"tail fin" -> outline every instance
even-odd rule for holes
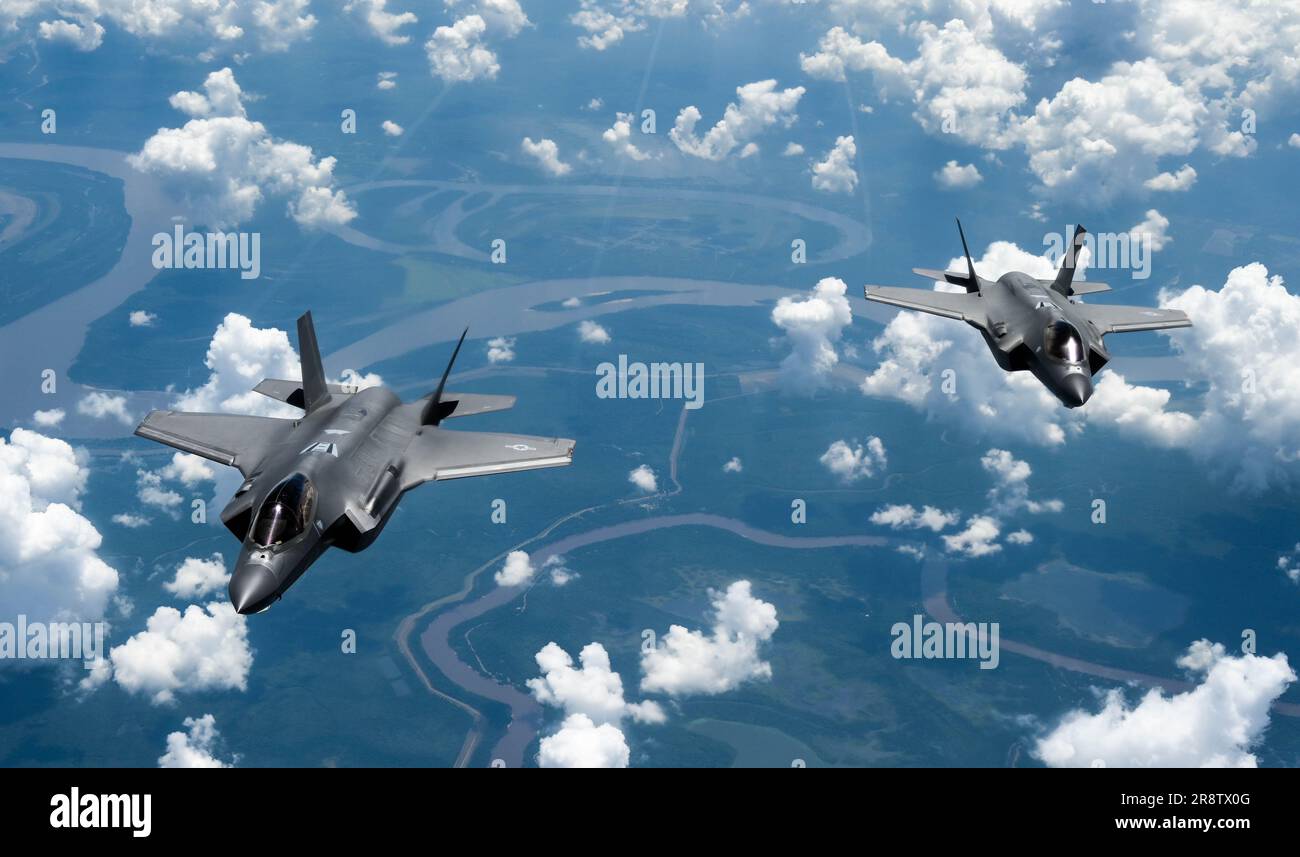
[[[968,268],[968,281],[965,285],[968,292],[975,292],[979,291],[979,280],[974,267],[969,251],[962,227],[958,218],[957,221],[957,226]]]
[[[1061,294],[1067,296],[1073,294],[1072,286],[1078,254],[1082,250],[1087,230],[1081,225],[1077,225],[1070,246],[1066,252],[1051,288]]]
[[[297,320],[298,337],[302,375],[303,406],[306,412],[310,413],[327,403],[331,397],[326,381],[311,314],[309,310]]]
[[[463,333],[442,376],[438,386],[427,402],[421,414],[421,424],[426,425],[437,425],[455,410],[457,402],[442,403],[442,398],[447,380],[468,331],[468,326]]]

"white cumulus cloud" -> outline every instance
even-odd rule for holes
[[[572,657],[556,643],[550,642],[535,655],[542,676],[527,680],[528,688],[540,703],[563,709],[565,717],[558,731],[541,739],[538,760],[540,767],[627,767],[630,753],[621,727],[626,719],[647,723],[663,723],[667,718],[661,707],[655,702],[627,703],[620,675],[612,670],[608,652],[598,642],[584,646],[579,655],[579,666],[575,666]]]
[[[112,418],[126,425],[135,425],[135,419],[127,409],[126,396],[116,395],[95,391],[88,394],[79,401],[77,407],[78,413],[97,419]]]
[[[1189,165],[1185,164],[1175,172],[1163,172],[1145,181],[1144,186],[1150,190],[1164,192],[1173,192],[1189,190],[1197,179],[1197,171]]]
[[[870,517],[871,523],[897,530],[926,530],[936,534],[943,533],[940,539],[946,552],[969,558],[979,558],[999,553],[1002,549],[1001,538],[1009,519],[1022,514],[1036,515],[1062,512],[1065,504],[1059,499],[1040,499],[1031,496],[1029,486],[1032,469],[1028,462],[1017,458],[1007,450],[992,448],[980,458],[982,468],[991,478],[993,484],[987,494],[988,506],[980,512],[967,517],[964,528],[945,533],[951,527],[955,527],[962,521],[962,512],[958,509],[947,511],[927,505],[918,510],[912,504],[896,504],[880,507]],[[1007,534],[1005,541],[1018,546],[1033,542],[1033,535],[1022,528]],[[922,549],[914,548],[907,551],[920,557]]]
[[[351,0],[344,7],[344,11],[360,15],[372,33],[384,43],[391,46],[406,44],[410,41],[410,36],[402,31],[406,26],[416,24],[419,18],[412,12],[395,13],[387,9],[387,0]]]
[[[527,552],[520,550],[515,550],[508,553],[502,569],[494,574],[494,580],[499,586],[510,587],[525,585],[533,580],[535,569]]]
[[[840,136],[833,147],[822,160],[812,165],[812,185],[815,190],[833,193],[851,193],[858,184],[858,175],[855,168],[856,146],[853,136]]]
[[[631,471],[628,475],[628,481],[635,485],[637,489],[645,493],[653,493],[658,490],[657,477],[653,469],[643,463]]]
[[[950,526],[956,525],[962,519],[959,511],[945,512],[935,507],[926,505],[919,511],[911,504],[899,504],[882,507],[870,516],[871,523],[896,529],[926,529],[937,533]]]
[[[1060,499],[1037,500],[1029,496],[1029,478],[1033,471],[1027,462],[1016,458],[1009,451],[995,448],[987,451],[981,458],[981,467],[994,478],[994,485],[988,494],[991,509],[1003,515],[1007,515],[1023,510],[1032,514],[1057,513],[1063,510],[1063,503]]]
[[[836,344],[853,317],[846,294],[848,285],[838,278],[828,277],[819,281],[808,297],[782,297],[772,311],[772,322],[784,331],[793,351],[780,363],[782,382],[790,389],[811,391],[823,385],[839,361]]]
[[[64,441],[16,427],[7,440],[0,437],[0,602],[10,614],[24,613],[34,621],[96,621],[104,617],[105,611],[118,589],[119,574],[97,554],[103,538],[91,522],[78,512],[88,476],[85,457]]]
[[[692,15],[708,25],[724,23],[749,14],[751,8],[748,0],[579,0],[579,9],[569,17],[569,22],[583,31],[578,40],[579,45],[587,49],[603,51],[620,43],[627,34],[645,30],[649,20],[682,19]]]
[[[455,21],[452,25],[438,27],[425,46],[431,72],[436,77],[448,82],[468,82],[480,79],[494,79],[501,69],[496,54],[485,44],[486,23],[480,15],[470,15]]]
[[[950,160],[938,171],[933,175],[940,188],[951,190],[969,189],[979,184],[984,179],[974,164],[959,165],[956,160]]]
[[[790,127],[797,119],[796,108],[805,90],[803,86],[778,90],[776,80],[762,80],[736,87],[737,100],[728,104],[721,119],[701,137],[694,131],[703,114],[693,105],[681,109],[669,134],[673,143],[685,154],[718,162],[739,149],[743,154],[754,138],[771,126]]]
[[[775,606],[753,596],[750,580],[738,580],[729,585],[724,592],[710,591],[714,612],[714,626],[708,633],[673,624],[653,649],[643,652],[641,658],[643,677],[640,685],[643,692],[659,692],[674,696],[689,694],[717,694],[731,690],[747,681],[768,679],[772,673],[770,664],[761,658],[760,648],[773,637],[779,625]]]
[[[1268,658],[1252,654],[1229,656],[1222,645],[1202,640],[1193,643],[1177,663],[1200,680],[1192,690],[1167,696],[1159,689],[1151,689],[1135,704],[1130,704],[1118,688],[1106,693],[1101,710],[1094,713],[1080,709],[1066,714],[1058,725],[1036,742],[1033,754],[1051,767],[1090,767],[1097,763],[1110,767],[1257,767],[1257,759],[1252,750],[1260,743],[1269,721],[1269,707],[1297,677],[1282,652]]]
[[[209,558],[186,557],[177,568],[173,579],[163,584],[163,588],[180,599],[188,601],[196,601],[224,589],[229,583],[230,575],[226,570],[224,559],[220,553],[215,553]]]
[[[877,437],[871,436],[864,445],[855,440],[851,443],[843,439],[834,441],[819,459],[820,463],[843,483],[852,483],[873,475],[887,464],[886,452],[882,441]]]
[[[870,72],[881,96],[912,99],[916,107],[915,118],[930,133],[954,133],[961,141],[1004,149],[1012,111],[1024,103],[1027,76],[1022,66],[1009,60],[999,49],[959,18],[953,18],[940,27],[928,22],[918,23],[908,30],[917,47],[917,57],[907,61],[891,55],[879,41],[865,42],[842,27],[832,27],[820,41],[817,53],[800,55],[803,71],[815,78],[844,81],[847,72]]]
[[[228,602],[211,602],[205,608],[191,603],[183,613],[172,607],[160,606],[149,619],[145,629],[110,651],[111,677],[126,691],[148,696],[154,705],[173,704],[177,694],[210,690],[245,690],[253,655],[248,643],[246,617],[236,613]],[[103,682],[108,676],[102,673],[96,676],[95,682]]]
[[[610,723],[596,724],[587,715],[577,714],[566,717],[558,731],[541,739],[537,761],[540,768],[625,768],[629,765],[630,753],[623,731]]]
[[[40,428],[49,428],[56,427],[62,423],[66,416],[66,412],[62,409],[56,408],[45,410],[38,410],[33,413],[33,423]]]
[[[220,738],[214,715],[206,714],[199,717],[188,717],[183,722],[186,731],[174,731],[167,736],[167,750],[158,761],[159,768],[224,768],[233,767],[235,763],[221,760],[217,755]]]
[[[479,0],[475,3],[458,0],[443,0],[447,9],[468,12],[448,26],[439,26],[424,46],[432,75],[450,83],[495,79],[500,71],[500,63],[492,44],[495,40],[513,38],[530,23],[517,0]]]
[[[634,117],[631,113],[618,112],[613,125],[602,134],[602,138],[617,152],[635,161],[641,161],[649,159],[650,155],[642,150],[631,141],[631,128]]]
[[[1160,305],[1185,311],[1193,321],[1193,327],[1166,332],[1174,348],[1180,353],[1188,382],[1206,389],[1193,412],[1173,408],[1169,391],[1128,383],[1118,372],[1107,372],[1097,385],[1097,392],[1084,409],[1090,422],[1111,423],[1117,430],[1160,447],[1184,449],[1216,475],[1228,478],[1234,490],[1260,491],[1271,485],[1290,485],[1296,478],[1294,463],[1300,454],[1300,342],[1294,334],[1300,322],[1300,298],[1288,292],[1280,276],[1271,276],[1263,264],[1253,263],[1233,269],[1219,290],[1196,285],[1178,294],[1162,293]]]
[[[837,24],[825,33],[814,51],[800,54],[803,71],[815,79],[841,81],[855,74],[867,75],[879,98],[911,101],[916,121],[930,134],[949,134],[990,151],[1020,148],[1027,158],[1040,195],[1070,200],[1073,205],[1102,206],[1120,195],[1188,190],[1198,177],[1187,160],[1201,150],[1218,157],[1244,157],[1256,150],[1255,116],[1265,109],[1275,111],[1295,98],[1300,82],[1293,59],[1300,50],[1300,6],[1294,3],[1244,3],[1237,0],[1138,0],[1130,29],[1122,33],[1126,56],[1095,75],[1067,75],[1056,91],[1030,105],[1028,68],[1054,65],[1062,43],[1058,35],[1037,28],[1063,5],[1055,0],[870,4],[849,0],[827,3]],[[896,29],[890,48],[860,34]]]
[[[994,518],[985,514],[969,517],[965,530],[942,537],[945,547],[949,552],[961,554],[970,557],[981,557],[1001,551],[1001,545],[996,543],[1000,530],[999,522]]]
[[[180,128],[160,128],[129,161],[135,169],[161,177],[182,195],[199,223],[218,229],[233,227],[251,218],[260,202],[269,195],[288,198],[287,213],[302,226],[310,228],[344,224],[357,215],[343,192],[332,189],[335,158],[316,158],[310,147],[273,138],[265,126],[248,118],[242,92],[230,68],[210,73],[204,83],[204,92],[181,91],[171,96],[171,105],[191,118]]]
[[[607,330],[600,324],[590,320],[582,320],[578,326],[578,331],[580,340],[585,343],[596,344],[608,344],[611,340],[611,336]]]
[[[552,140],[544,138],[538,141],[533,141],[530,137],[525,137],[520,145],[523,153],[535,159],[543,170],[552,176],[561,177],[568,174],[572,171],[572,165],[561,161],[557,144]]]
[[[1055,96],[1040,102],[1033,113],[1013,132],[1016,139],[1027,151],[1030,169],[1045,189],[1061,196],[1069,196],[1085,204],[1101,205],[1128,188],[1140,186],[1160,173],[1157,164],[1162,158],[1184,158],[1198,147],[1207,109],[1197,94],[1173,80],[1159,64],[1148,59],[1132,63],[1118,63],[1097,82],[1077,77],[1066,82]]]
[[[489,362],[494,364],[514,361],[516,356],[515,347],[515,339],[510,337],[497,337],[490,340],[487,345],[487,355]]]
[[[79,50],[92,51],[101,46],[108,23],[156,50],[174,51],[206,62],[218,54],[245,55],[253,48],[269,52],[283,51],[311,34],[317,20],[309,11],[310,0],[260,0],[256,3],[240,3],[227,0],[74,0],[20,0],[0,4],[0,32],[11,31],[34,24],[35,34],[44,40],[67,43]]]

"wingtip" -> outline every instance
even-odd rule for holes
[[[153,409],[142,418],[133,431],[133,435],[137,436],[148,437],[145,433],[149,422],[156,414],[160,414],[165,412],[158,409]]]

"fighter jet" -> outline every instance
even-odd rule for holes
[[[1110,290],[1107,284],[1074,280],[1075,261],[1085,242],[1086,229],[1079,225],[1054,280],[1039,279],[1020,272],[1008,272],[994,282],[977,276],[959,220],[958,227],[967,266],[966,273],[914,268],[916,274],[964,288],[964,292],[942,291],[867,285],[864,296],[869,300],[961,320],[979,330],[1003,371],[1031,371],[1068,409],[1082,406],[1093,394],[1092,378],[1111,358],[1102,340],[1106,334],[1191,326],[1188,316],[1179,310],[1083,303],[1073,298]]]
[[[445,385],[466,334],[461,337],[435,391],[421,399],[405,404],[388,388],[327,384],[309,311],[296,322],[303,381],[264,379],[253,390],[304,411],[294,419],[154,410],[136,427],[135,434],[240,470],[245,479],[221,514],[222,523],[243,543],[229,586],[230,601],[240,614],[258,613],[275,603],[329,546],[356,553],[375,541],[406,492],[426,482],[570,465],[575,442],[570,439],[448,430],[440,425],[446,420],[510,409],[516,397],[446,392]]]

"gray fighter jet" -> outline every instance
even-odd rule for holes
[[[297,320],[303,381],[265,379],[254,390],[305,411],[296,419],[154,410],[138,426],[134,434],[239,469],[246,479],[220,515],[222,522],[244,543],[229,585],[230,600],[239,614],[258,613],[273,604],[329,546],[356,553],[372,543],[389,520],[405,492],[426,482],[569,465],[575,444],[573,440],[509,434],[454,431],[441,427],[442,421],[512,408],[515,397],[445,392],[446,381],[465,337],[463,333],[435,391],[406,405],[387,387],[362,388],[326,383],[310,311]]]
[[[977,276],[959,220],[958,227],[967,264],[967,273],[914,269],[917,274],[964,288],[964,292],[940,291],[867,285],[866,299],[964,321],[981,332],[1001,368],[1007,371],[1031,371],[1068,409],[1082,406],[1093,395],[1092,377],[1111,359],[1102,341],[1106,334],[1191,326],[1189,318],[1179,310],[1084,303],[1072,299],[1078,296],[1106,291],[1111,287],[1103,283],[1074,281],[1075,259],[1084,245],[1086,230],[1079,225],[1054,280],[1037,279],[1021,272],[1006,273],[995,282]]]

